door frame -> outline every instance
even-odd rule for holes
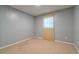
[[[53,26],[54,26],[54,30],[53,31],[54,31],[53,35],[54,34],[54,41],[55,41],[55,15],[52,15],[53,18],[53,21],[54,21]],[[45,26],[43,25],[43,21],[42,21],[42,26]],[[43,32],[44,28],[42,28],[42,32]],[[44,20],[45,17],[47,17],[45,16],[45,17],[43,17],[43,20]],[[51,29],[51,32],[52,32],[52,29]],[[49,17],[51,17],[50,15]],[[42,34],[44,34],[42,33]],[[43,35],[42,35],[43,36]],[[53,39],[53,38],[52,39]]]

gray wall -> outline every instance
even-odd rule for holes
[[[43,16],[37,16],[35,19],[35,35],[38,36],[42,36],[43,24]]]
[[[34,18],[30,15],[26,14],[15,9],[8,6],[0,6],[0,47],[2,47],[10,44],[21,40],[25,38],[27,38],[33,35],[34,35]]]
[[[75,44],[79,47],[79,6],[76,6],[74,9],[74,36],[73,34]]]
[[[55,39],[58,40],[69,42],[73,42],[73,8],[69,8],[71,9],[66,9],[56,13],[55,18]]]
[[[43,25],[42,20],[43,22],[43,16],[45,15],[37,16],[35,19],[33,16],[26,14],[25,13],[15,9],[8,6],[0,6],[0,47],[2,47],[8,45],[12,43],[14,43],[21,40],[25,38],[27,38],[33,35],[41,36],[42,34]],[[79,41],[78,38],[79,38],[78,34],[79,26],[78,28],[79,22],[78,18],[79,12],[79,6],[77,6],[74,10],[75,21],[74,22],[76,23],[73,23],[73,8],[70,9],[66,9],[59,12],[56,12],[55,19],[55,39],[58,40],[70,42],[74,42],[73,41],[78,45],[79,45],[78,42]],[[75,33],[73,36],[73,32]],[[74,37],[74,41],[73,39]]]
[[[67,9],[57,12],[56,11],[55,18],[55,39],[58,40],[70,42],[73,42],[73,37],[72,39],[73,35],[72,37],[73,31],[73,8],[69,8],[71,9]],[[42,30],[43,26],[42,28],[43,23],[42,25],[43,17],[45,15],[40,15],[42,16],[38,16],[35,18],[36,22],[36,34],[37,36],[41,36],[42,32]]]

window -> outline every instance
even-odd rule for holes
[[[44,19],[43,23],[44,22],[43,24],[44,28],[53,28],[54,26],[54,22],[53,17],[47,17],[49,18],[44,18]]]

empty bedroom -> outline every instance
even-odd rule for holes
[[[79,52],[79,6],[77,5],[73,6],[75,5],[0,5],[0,54],[26,54],[30,53],[37,54],[37,53],[40,54],[40,53],[45,54],[78,54]]]

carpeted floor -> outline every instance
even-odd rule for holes
[[[50,53],[54,54],[52,53],[58,54],[62,53],[62,54],[66,53],[70,54],[71,53],[77,53],[77,51],[74,47],[73,45],[64,43],[62,42],[54,42],[43,39],[31,39],[27,41],[25,41],[23,42],[9,47],[7,48],[2,49],[1,48],[0,53],[7,54],[5,53],[12,54],[19,54],[19,53],[23,54],[28,53],[33,53],[31,54],[36,53],[44,53],[42,54],[46,53]]]

